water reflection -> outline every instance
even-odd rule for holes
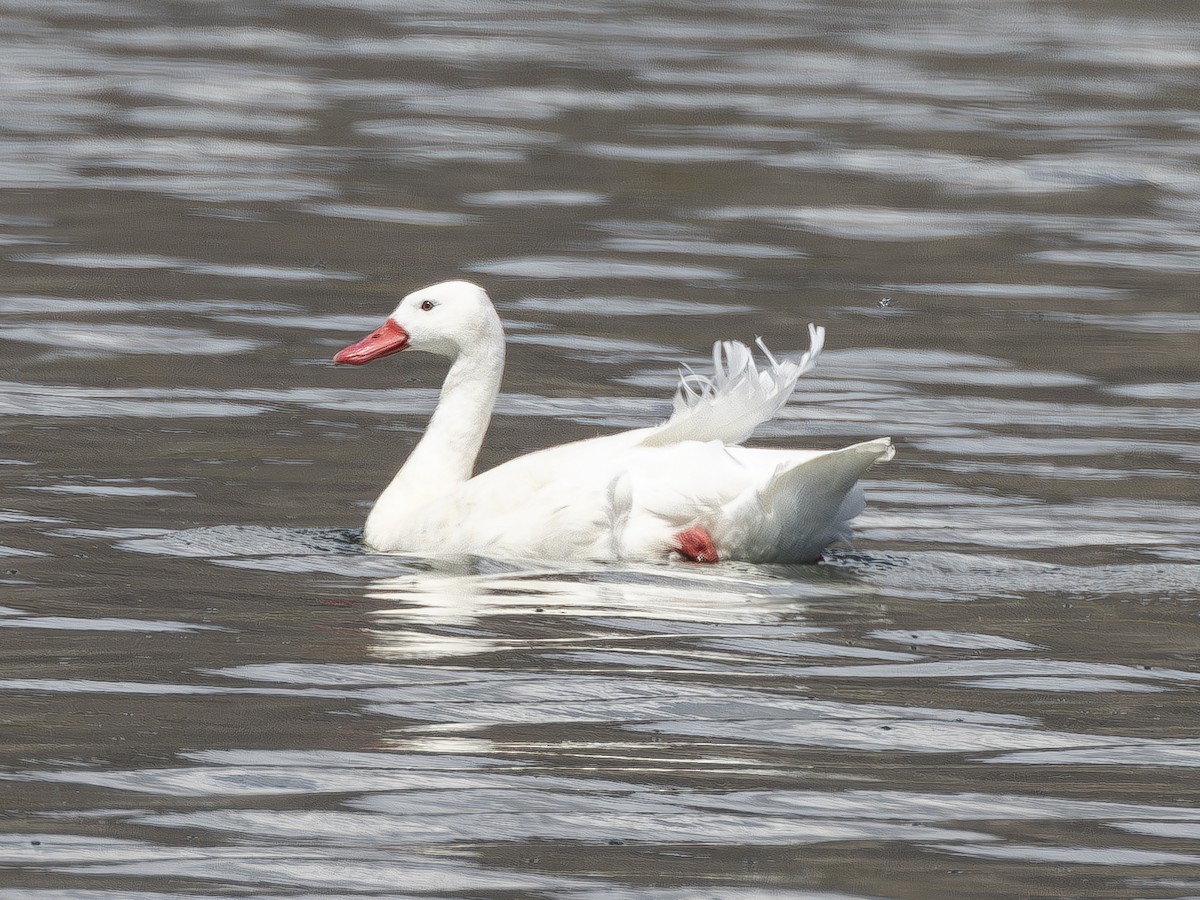
[[[156,877],[170,872],[221,884],[268,882],[300,889],[332,883],[288,857],[238,852],[236,846],[284,847],[317,841],[328,862],[353,860],[359,890],[395,873],[394,859],[376,872],[363,854],[390,853],[396,841],[420,847],[521,844],[567,839],[581,844],[805,846],[883,840],[984,858],[1089,860],[1112,866],[1184,865],[1189,855],[1156,849],[1034,846],[1011,837],[1058,823],[1111,825],[1144,836],[1186,834],[1200,825],[1198,808],[1020,793],[862,786],[854,775],[830,773],[831,785],[782,787],[806,768],[773,747],[844,749],[858,754],[929,753],[960,765],[1113,762],[1135,755],[1145,766],[1191,766],[1195,744],[1057,731],[1026,715],[933,705],[893,705],[820,695],[819,682],[847,685],[860,678],[911,678],[975,688],[960,699],[1002,690],[1060,690],[1059,684],[969,676],[1038,671],[1082,678],[1119,675],[1160,684],[1197,679],[1190,673],[1026,659],[1038,645],[980,632],[878,630],[862,637],[886,646],[862,646],[820,614],[823,607],[862,604],[874,590],[870,576],[835,570],[707,569],[686,565],[572,570],[533,568],[469,559],[436,563],[381,559],[406,573],[366,582],[373,663],[269,663],[213,669],[201,694],[290,696],[358,710],[380,724],[377,751],[219,749],[176,753],[177,766],[48,768],[7,773],[7,779],[88,786],[127,810],[103,816],[154,835],[207,833],[234,842],[202,851],[157,843],[41,832],[4,857],[12,864],[52,866],[75,875]],[[335,534],[244,529],[136,538],[130,549],[224,559],[235,553],[260,572],[274,572],[280,556],[324,552],[371,565]],[[513,876],[468,858],[438,871],[453,883],[507,884]],[[75,683],[60,689],[74,692],[197,693],[181,685]],[[545,872],[520,883],[566,890],[570,880]],[[9,683],[5,690],[57,690],[50,683]],[[988,656],[936,662],[929,655],[965,652]],[[137,810],[136,794],[160,798],[151,809]],[[303,811],[277,804],[292,797],[307,799]],[[434,864],[422,851],[413,865]]]
[[[535,886],[570,897],[572,878],[499,862],[494,848],[568,839],[584,847],[813,847],[880,841],[972,857],[1016,860],[1075,859],[1124,868],[1185,865],[1188,854],[1141,847],[1036,846],[1028,835],[1106,824],[1147,840],[1200,827],[1197,807],[1003,790],[975,767],[1138,763],[1159,769],[1195,765],[1195,743],[1064,728],[995,702],[997,695],[1177,688],[1200,677],[1185,670],[1052,660],[1055,647],[983,631],[885,627],[856,632],[845,611],[870,608],[893,573],[934,586],[950,571],[945,560],[931,569],[868,554],[834,554],[832,566],[787,568],[740,566],[542,567],[475,559],[422,560],[363,554],[350,535],[330,531],[242,526],[132,535],[62,529],[63,538],[118,539],[127,551],[239,568],[254,578],[356,579],[372,662],[278,661],[222,666],[182,683],[19,680],[0,682],[4,692],[103,696],[273,698],[368,721],[374,748],[354,751],[222,747],[175,752],[171,763],[137,767],[40,765],[7,770],[0,781],[86,787],[105,805],[99,819],[150,836],[146,841],[31,830],[5,860],[92,878],[185,876],[216,885],[267,883],[305,891],[351,879],[359,891],[396,875],[395,842],[413,846],[412,866],[434,869],[448,883]],[[869,774],[896,754],[936,758],[959,775],[922,786],[887,783]],[[29,618],[14,610],[0,625],[145,631],[191,629],[186,623]],[[870,680],[927,684],[924,702],[886,703],[853,686]],[[315,843],[339,875],[319,875],[279,849]],[[820,771],[829,751],[880,758],[848,771]],[[480,847],[452,864],[428,854],[437,847]],[[179,849],[172,834],[207,835],[213,847]],[[1046,567],[1011,562],[1012,572]],[[612,877],[630,877],[620,863]]]

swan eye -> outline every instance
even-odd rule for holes
[[[433,309],[435,305],[434,301],[428,300],[424,300],[420,305],[420,309],[424,311],[428,311]]]

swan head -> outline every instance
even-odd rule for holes
[[[334,356],[334,364],[360,365],[409,349],[428,352],[454,359],[467,350],[488,349],[498,346],[503,353],[503,330],[487,293],[477,285],[464,281],[447,281],[423,288],[406,295],[380,328],[361,340],[343,349]]]

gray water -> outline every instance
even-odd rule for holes
[[[239,3],[5,0],[0,5],[0,791],[0,895],[6,900],[190,897],[718,898],[1200,897],[1199,373],[1200,62],[1189,3],[879,3],[750,1],[738,4],[295,0]],[[899,455],[873,472],[856,545],[813,567],[529,565],[365,554],[356,541],[367,507],[422,431],[444,369],[436,359],[409,354],[357,370],[332,369],[330,355],[377,325],[403,292],[446,277],[470,277],[490,289],[510,331],[509,367],[483,465],[546,445],[661,420],[681,362],[701,365],[713,339],[764,336],[777,351],[802,350],[808,321],[828,326],[830,350],[759,443],[827,448],[891,434]]]

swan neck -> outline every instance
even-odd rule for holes
[[[437,405],[424,435],[397,476],[424,493],[448,491],[470,479],[498,397],[504,366],[504,348],[502,339],[497,345],[464,351],[454,361],[444,381]]]

